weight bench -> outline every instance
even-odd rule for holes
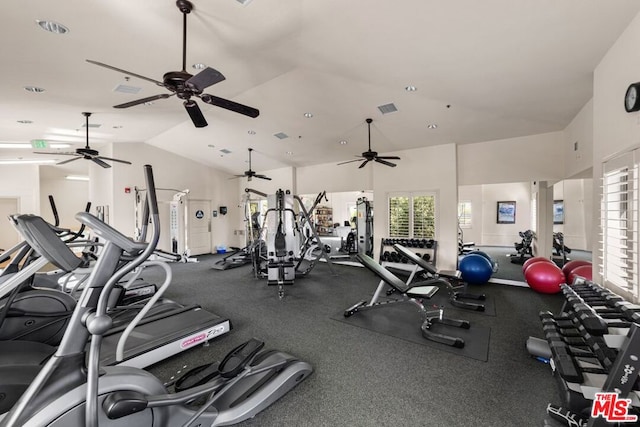
[[[435,307],[430,310],[425,309],[422,299],[429,299],[439,290],[438,286],[415,284],[417,285],[406,284],[399,278],[366,255],[358,253],[356,257],[363,265],[377,275],[381,280],[373,296],[370,301],[362,301],[345,310],[344,316],[349,317],[358,312],[383,307],[390,304],[404,302],[414,304],[418,309],[422,318],[421,332],[424,338],[458,348],[464,347],[464,339],[431,331],[431,326],[436,323],[460,328],[469,329],[470,325],[469,321],[448,318],[444,317],[443,307]],[[379,301],[379,297],[384,291],[386,284],[401,296],[401,298],[385,301]]]
[[[427,281],[417,283],[416,286],[427,285],[432,285],[446,288],[449,295],[449,300],[452,305],[456,307],[477,311],[485,311],[485,306],[482,304],[460,300],[460,298],[479,300],[485,300],[485,294],[473,294],[459,291],[464,285],[453,286],[449,279],[458,282],[462,282],[459,271],[451,274],[440,272],[430,263],[417,255],[412,251],[399,244],[394,244],[394,249],[403,256],[413,263],[415,267],[406,283],[410,283],[421,268],[431,276]]]

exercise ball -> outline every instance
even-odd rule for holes
[[[488,260],[491,264],[493,273],[497,272],[498,266],[497,264],[490,255],[485,252],[479,250],[475,250],[470,252],[466,255],[476,254],[482,256]]]
[[[484,284],[489,280],[493,272],[493,266],[489,260],[481,255],[477,254],[470,254],[463,257],[460,262],[458,268],[461,273],[461,276],[464,281],[470,284]]]
[[[526,273],[527,268],[531,265],[537,262],[545,262],[552,263],[554,262],[549,259],[544,257],[539,256],[541,257],[534,257],[530,258],[523,263],[523,268],[522,266],[523,273]]]
[[[552,294],[560,292],[560,286],[566,280],[562,271],[558,266],[551,262],[537,262],[530,265],[525,273],[525,279],[530,288],[539,293]]]
[[[592,264],[582,265],[577,267],[570,271],[567,277],[567,283],[572,285],[576,277],[582,277],[587,280],[592,280]]]
[[[562,268],[563,273],[567,279],[567,283],[571,285],[572,281],[569,281],[569,275],[572,270],[578,267],[585,265],[591,265],[591,262],[584,260],[574,260],[567,262]]]

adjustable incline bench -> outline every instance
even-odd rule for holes
[[[429,279],[423,282],[416,283],[416,286],[432,285],[446,288],[449,295],[449,300],[452,305],[456,307],[477,311],[485,311],[485,306],[482,304],[460,300],[460,298],[479,300],[485,300],[485,294],[474,294],[457,291],[464,286],[453,286],[450,280],[460,283],[461,279],[458,271],[453,274],[446,274],[437,270],[435,266],[417,255],[412,251],[399,244],[394,244],[394,249],[403,256],[413,263],[415,267],[406,283],[409,285],[420,268],[430,275]]]
[[[408,285],[392,273],[366,255],[358,253],[356,257],[363,265],[377,275],[381,280],[373,296],[370,301],[361,301],[344,311],[344,316],[349,317],[358,312],[383,307],[390,304],[406,302],[414,304],[418,309],[422,318],[421,332],[424,338],[458,348],[464,347],[464,339],[431,331],[431,326],[436,323],[467,329],[471,328],[470,323],[465,320],[452,319],[444,317],[442,307],[436,307],[431,310],[427,310],[422,302],[423,299],[429,299],[439,290],[437,286]],[[389,286],[402,297],[401,298],[385,301],[378,301],[385,289],[385,285]]]

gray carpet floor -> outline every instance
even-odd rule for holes
[[[537,294],[527,288],[490,284],[473,287],[472,292],[483,292],[490,296],[495,306],[495,317],[449,307],[447,311],[451,315],[491,329],[487,362],[456,355],[435,346],[425,346],[333,320],[335,314],[370,295],[379,282],[367,269],[334,265],[337,275],[332,275],[328,265],[320,263],[305,277],[296,279],[295,284],[287,287],[284,299],[278,299],[276,287],[266,285],[266,280],[255,279],[250,265],[225,271],[213,270],[211,266],[219,255],[198,257],[199,263],[173,264],[174,282],[166,296],[185,304],[195,303],[212,312],[231,319],[234,330],[203,347],[194,348],[148,369],[163,380],[168,380],[178,371],[222,358],[230,349],[252,337],[264,340],[267,347],[288,352],[312,364],[315,373],[273,405],[252,419],[239,424],[243,426],[484,426],[541,426],[547,402],[559,403],[558,393],[549,366],[532,359],[526,352],[525,341],[529,335],[543,337],[538,312],[542,310],[558,311],[562,303],[562,296]],[[404,303],[407,310],[415,309]]]

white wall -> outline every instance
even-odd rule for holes
[[[484,217],[483,214],[483,198],[482,185],[462,185],[458,187],[458,199],[461,203],[462,201],[471,202],[471,226],[462,229],[464,242],[472,242],[478,245],[482,245],[482,234]]]
[[[553,196],[554,200],[564,200],[564,224],[555,224],[553,227],[554,232],[563,232],[565,245],[573,249],[591,250],[591,239],[593,199],[592,188],[593,179],[590,178],[586,179],[573,179],[565,180],[555,184],[553,188]]]
[[[558,181],[564,178],[564,148],[562,131],[544,134],[462,145],[458,146],[457,175],[459,185],[468,185],[502,183],[543,180],[550,181]]]
[[[563,132],[564,144],[564,177],[572,177],[584,172],[592,168],[593,158],[593,99],[591,99],[581,110]]]
[[[359,163],[352,163],[338,166],[334,163],[302,167],[296,168],[297,186],[297,190],[299,194],[317,194],[322,191],[332,192],[330,193],[338,192],[370,190],[373,186],[373,176],[375,169],[370,165],[361,169],[358,168]],[[404,164],[400,164],[396,169],[403,168]],[[382,165],[374,165],[377,167]]]
[[[374,221],[375,251],[373,256],[378,257],[380,248],[380,238],[388,236],[388,207],[387,203],[389,192],[435,192],[437,197],[436,216],[436,239],[438,243],[437,266],[442,269],[454,269],[457,265],[457,204],[458,196],[456,172],[456,148],[455,144],[440,145],[391,153],[391,155],[399,155],[402,159],[399,163],[398,167],[392,168],[373,163]]]
[[[39,165],[0,165],[0,175],[3,179],[3,184],[0,188],[0,197],[19,198],[19,213],[26,214],[40,214],[40,192]]]
[[[54,216],[50,206],[48,196],[52,194],[60,221],[60,227],[76,230],[81,226],[75,219],[75,214],[84,210],[89,199],[89,183],[85,181],[66,180],[68,174],[65,170],[52,166],[43,166],[40,167],[40,195],[41,216],[50,223],[54,223]]]
[[[598,183],[602,173],[602,162],[608,157],[627,149],[640,146],[640,111],[630,114],[626,113],[623,107],[623,98],[629,84],[640,80],[640,55],[636,55],[640,41],[640,13],[635,18],[603,58],[594,71],[593,122],[594,147],[593,156],[593,177]],[[596,254],[596,247],[594,247],[594,280],[603,280],[599,275],[600,259]],[[600,200],[601,194],[601,189],[599,185],[593,185],[593,200]],[[593,206],[594,224],[598,223],[600,219],[599,205]],[[593,226],[592,237],[593,243],[598,241],[598,228]]]
[[[515,242],[521,240],[518,233],[531,228],[531,198],[530,189],[531,187],[529,182],[522,182],[518,183],[496,184],[482,185],[482,217],[483,219],[481,245],[494,246],[513,246]],[[516,220],[515,224],[497,224],[497,201],[516,201]]]
[[[201,164],[146,144],[137,143],[113,144],[113,157],[130,160],[132,165],[114,165],[112,182],[113,194],[111,213],[112,225],[125,234],[133,235],[135,229],[134,204],[134,187],[145,188],[143,167],[146,163],[152,165],[156,187],[181,190],[189,189],[189,199],[211,200],[212,210],[218,210],[220,206],[228,206],[228,215],[212,218],[212,247],[233,245],[237,237],[233,233],[237,218],[243,214],[238,207],[240,202],[238,180],[230,180],[231,176],[225,173],[219,172]],[[158,191],[158,201],[169,202],[175,193],[171,191]],[[163,240],[165,244],[169,228],[167,223],[161,224]],[[131,188],[131,193],[125,193],[125,188]]]

